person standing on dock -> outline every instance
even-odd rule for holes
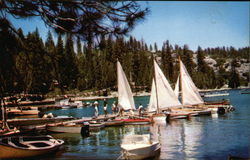
[[[116,102],[115,100],[112,105],[112,114],[116,114],[116,109],[117,111],[116,107],[117,109]]]
[[[142,104],[140,104],[138,110],[140,118],[142,116],[142,112],[143,108]]]
[[[94,114],[95,118],[97,118],[99,113],[98,108],[98,102],[96,101],[94,102],[95,110],[95,116]]]
[[[105,98],[104,101],[104,106],[103,110],[104,108],[104,114],[106,118],[107,116],[107,110],[108,104]]]

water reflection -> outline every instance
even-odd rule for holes
[[[202,136],[202,126],[201,122],[195,120],[195,119],[191,122],[184,120],[172,121],[170,124],[166,124],[162,123],[163,124],[156,123],[152,126],[150,126],[150,130],[152,135],[155,139],[159,139],[159,140],[161,144],[161,154],[159,158],[160,159],[188,159],[196,157],[199,149],[198,149],[201,145],[200,140]]]

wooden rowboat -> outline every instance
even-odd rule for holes
[[[120,126],[124,125],[124,121],[106,121],[105,123],[104,121],[105,127],[114,126]]]
[[[60,125],[52,125],[48,124],[46,128],[47,131],[59,133],[81,133],[81,131],[84,126],[83,124],[75,124],[69,125],[71,124],[63,125],[64,124]]]
[[[150,124],[151,122],[152,121],[148,118],[138,119],[140,118],[136,119],[138,118],[129,118],[127,119],[115,119],[115,121],[123,121],[125,125],[129,125],[127,124],[133,125],[146,124]]]
[[[24,115],[38,115],[39,113],[39,111],[37,110],[27,110],[13,109],[8,109],[7,112],[8,115],[13,115],[17,116]]]
[[[57,140],[50,136],[21,136],[19,137],[5,137],[0,139],[0,159],[7,158],[24,158],[38,156],[47,154],[55,151],[65,142],[62,140]]]

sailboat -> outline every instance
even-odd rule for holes
[[[119,61],[117,61],[117,69],[118,91],[118,106],[124,110],[136,110],[132,92],[129,84],[125,74]]]
[[[180,69],[180,84],[181,88],[182,102],[183,105],[197,105],[204,104],[204,102],[201,96],[200,95],[198,90],[191,78],[186,69],[186,68],[180,59],[179,57]]]
[[[179,82],[180,80],[181,99],[182,105],[186,108],[191,108],[196,107],[196,110],[194,110],[186,109],[186,112],[187,111],[192,112],[192,115],[205,114],[211,114],[211,110],[203,109],[204,106],[204,102],[202,98],[199,93],[198,89],[195,85],[190,76],[185,66],[179,57],[180,72],[180,76],[178,78],[175,89],[175,93],[177,94],[179,89]],[[201,107],[202,109],[197,109],[197,107]],[[182,109],[184,111],[185,109]]]
[[[177,97],[179,97],[179,77],[178,75],[177,81],[175,87],[174,92]]]
[[[152,112],[156,113],[152,115],[154,121],[166,121],[166,117],[164,113],[162,112],[165,110],[182,107],[182,105],[178,99],[178,97],[173,90],[170,85],[168,81],[164,75],[162,71],[155,60],[154,61],[154,77],[152,83],[151,93],[150,100],[148,108],[148,112]],[[181,118],[180,116],[184,116],[186,117],[188,115],[179,112],[177,113],[172,113],[171,115],[172,117]]]
[[[129,84],[125,74],[119,61],[117,61],[117,72],[118,90],[118,106],[120,109],[120,111],[130,111],[130,116],[134,117],[134,112],[132,111],[136,110],[133,95]],[[144,123],[142,124],[150,122],[150,120],[145,118],[126,118],[124,119],[116,119],[116,121],[124,121],[126,125],[127,124],[132,124],[136,123],[137,124]]]

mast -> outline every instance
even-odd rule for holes
[[[4,107],[2,103],[2,98],[0,102],[1,106],[1,110],[2,116],[1,114],[2,118],[3,128],[5,127],[5,122],[4,111]]]
[[[182,106],[184,104],[183,101],[183,96],[182,83],[182,77],[181,64],[180,56],[178,57],[179,61],[180,75],[179,81],[181,82],[179,83],[180,85],[181,99]]]
[[[5,114],[5,105],[4,100],[2,97],[0,103],[1,104],[2,116],[2,123],[3,127],[2,125],[3,129],[8,129],[9,131],[8,123],[7,125]]]
[[[154,63],[156,63],[156,58],[152,60],[155,62],[153,62],[153,66],[154,70],[153,68],[154,72],[154,79],[155,83],[156,97],[157,111],[157,113],[159,113],[159,109],[158,98],[158,93],[157,89],[156,78],[155,65]]]
[[[119,104],[119,89],[118,82],[119,84],[118,80],[119,82],[118,74],[119,76],[118,71],[118,61],[119,63],[118,59],[119,58],[115,59],[117,60],[116,64],[117,62],[117,68],[116,66],[117,70],[117,91],[118,95],[117,100],[117,104]],[[120,107],[119,106],[119,108],[120,108]]]

